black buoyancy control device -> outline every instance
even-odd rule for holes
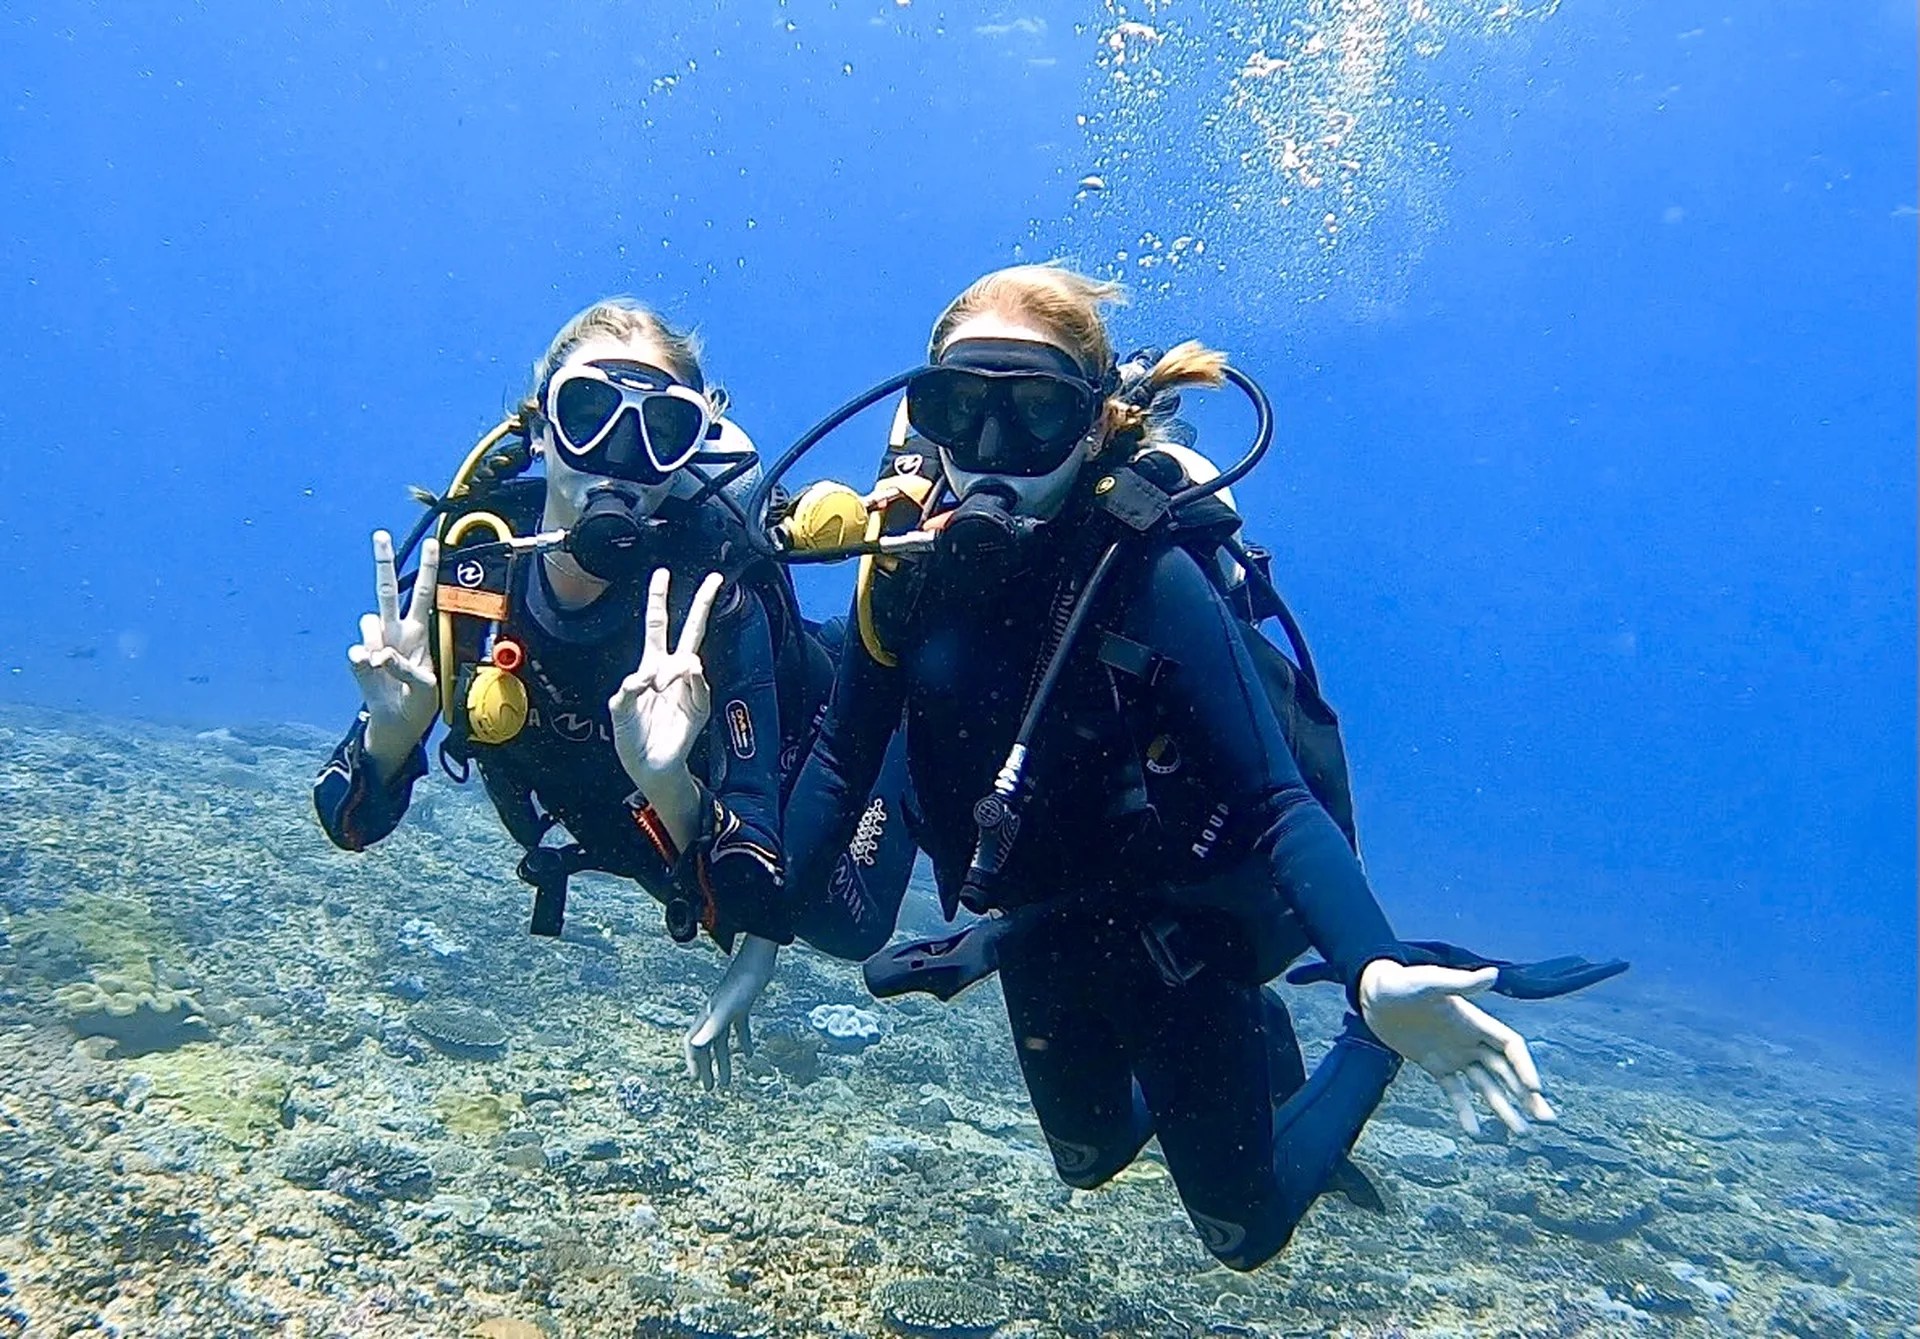
[[[1065,668],[1108,579],[1131,540],[1149,538],[1176,527],[1185,509],[1213,497],[1247,475],[1265,457],[1274,437],[1273,407],[1259,384],[1235,367],[1225,366],[1222,375],[1246,396],[1257,414],[1256,430],[1248,450],[1229,469],[1168,494],[1131,469],[1115,469],[1094,485],[1095,505],[1119,523],[1120,534],[1099,557],[1053,643],[1013,742],[989,792],[974,807],[978,837],[961,898],[971,906],[992,906],[996,885],[1015,843],[1028,797],[1026,767],[1031,743]],[[949,551],[991,555],[1015,551],[1034,522],[1016,516],[1013,497],[990,486],[976,490],[944,519],[939,543]],[[840,406],[796,441],[761,478],[748,506],[750,514],[763,515],[781,479],[809,451],[841,424],[899,390],[928,368],[920,367],[899,373]],[[912,536],[879,536],[870,526],[866,540],[810,553],[783,550],[778,532],[763,534],[767,554],[783,561],[819,561],[850,557],[870,558],[905,550]],[[1157,351],[1145,351],[1127,360],[1135,376],[1119,370],[1120,394],[1153,411],[1156,398],[1147,375],[1158,360]],[[1240,549],[1250,579],[1263,579]],[[1303,673],[1312,682],[1311,662],[1303,653]],[[1291,638],[1298,631],[1290,616],[1284,620]],[[1268,582],[1272,603],[1281,603]]]

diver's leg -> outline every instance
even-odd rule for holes
[[[905,800],[908,784],[903,733],[897,732],[882,762],[881,769],[847,851],[835,863],[823,888],[795,889],[794,927],[797,935],[819,951],[844,960],[861,961],[880,951],[892,936],[910,879],[917,849],[906,827]]]
[[[1207,973],[1152,1000],[1136,995],[1137,1065],[1168,1166],[1196,1228],[1217,1258],[1238,1271],[1256,1268],[1281,1250],[1312,1203],[1327,1187],[1398,1068],[1398,1058],[1354,1021],[1313,1073],[1276,1109],[1274,1095],[1290,1077],[1274,1073],[1290,1048],[1277,1045],[1268,1028],[1285,1014],[1277,999],[1258,989],[1236,986]]]
[[[1294,1227],[1321,1192],[1333,1187],[1362,1207],[1384,1210],[1373,1187],[1349,1160],[1350,1151],[1401,1065],[1400,1057],[1376,1038],[1358,1016],[1349,1015],[1344,1029],[1303,1087],[1276,1110],[1273,1119],[1274,1173],[1285,1230],[1265,1259],[1282,1247]]]
[[[1153,1127],[1122,1045],[1104,1016],[1102,990],[1112,991],[1112,980],[1097,960],[1103,956],[1091,938],[1050,926],[1039,926],[1008,937],[1001,949],[1001,981],[1014,1042],[1032,1104],[1062,1180],[1079,1189],[1093,1189],[1130,1164],[1153,1133]]]
[[[1292,1223],[1277,1228],[1276,1185],[1271,1172],[1275,1080],[1260,990],[1229,985],[1211,971],[1173,987],[1157,979],[1131,999],[1127,1029],[1135,1063],[1167,1165],[1191,1220],[1210,1252],[1232,1268],[1250,1268],[1277,1251]]]
[[[1278,1107],[1304,1086],[1307,1078],[1304,1057],[1288,1010],[1275,991],[1268,986],[1260,991],[1270,1067],[1270,1082],[1274,1105]]]

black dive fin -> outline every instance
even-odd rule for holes
[[[1626,972],[1630,964],[1621,959],[1597,963],[1571,954],[1530,964],[1485,957],[1458,946],[1439,941],[1407,941],[1398,945],[1393,957],[1409,966],[1431,965],[1471,971],[1493,966],[1499,971],[1492,991],[1515,999],[1536,1000],[1566,995]],[[1339,983],[1341,978],[1331,963],[1315,960],[1288,971],[1286,979],[1292,984]]]
[[[997,944],[1011,924],[1007,919],[996,917],[977,921],[948,936],[916,941],[884,950],[865,961],[862,972],[869,992],[878,999],[922,991],[944,1002],[998,970]]]
[[[1567,956],[1530,964],[1510,964],[1501,967],[1494,989],[1498,993],[1517,999],[1538,999],[1553,998],[1572,993],[1625,972],[1629,965],[1624,959],[1595,963],[1576,956]]]
[[[1390,1211],[1385,1196],[1367,1173],[1348,1156],[1343,1156],[1329,1175],[1326,1188],[1328,1192],[1339,1195],[1356,1207],[1373,1213],[1386,1214]]]

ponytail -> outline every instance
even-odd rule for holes
[[[1153,403],[1161,393],[1192,385],[1213,389],[1224,385],[1227,356],[1194,340],[1188,340],[1166,351],[1148,372],[1136,391],[1126,399],[1114,398],[1106,402],[1111,441],[1124,447],[1129,454],[1152,443]]]

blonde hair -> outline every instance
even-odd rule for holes
[[[606,337],[627,341],[644,339],[658,346],[667,370],[705,395],[716,417],[725,413],[729,399],[723,388],[706,384],[701,364],[699,342],[693,331],[678,331],[635,297],[617,295],[595,302],[568,320],[553,338],[543,355],[533,363],[531,384],[519,411],[530,427],[542,418],[541,393],[548,380],[578,348],[594,338]]]
[[[987,312],[1029,322],[1052,337],[1090,379],[1099,382],[1114,365],[1114,350],[1104,311],[1127,300],[1126,288],[1120,282],[1094,279],[1057,263],[1019,265],[995,271],[975,281],[948,306],[934,326],[929,345],[929,357],[936,357],[958,327]],[[1223,384],[1226,355],[1189,339],[1165,353],[1146,374],[1145,382],[1126,398],[1108,398],[1105,409],[1108,442],[1118,441],[1135,450],[1154,444],[1148,406],[1156,393],[1189,384],[1216,388]]]

